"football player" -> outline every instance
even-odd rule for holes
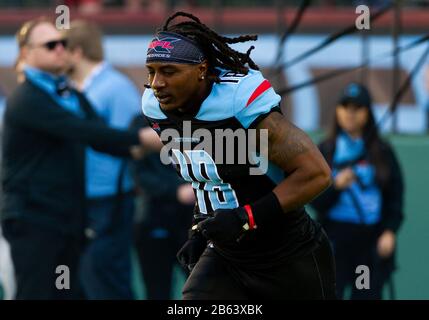
[[[283,116],[279,107],[281,99],[261,73],[250,57],[251,47],[245,54],[235,50],[228,45],[257,39],[256,35],[231,38],[219,35],[190,13],[178,12],[168,18],[149,45],[146,64],[149,75],[149,82],[142,98],[143,113],[160,136],[179,174],[193,185],[197,199],[193,226],[189,229],[189,239],[178,253],[179,262],[192,271],[183,288],[183,299],[335,299],[335,282],[334,261],[329,242],[322,228],[304,211],[304,206],[330,185],[330,169],[317,148],[306,134],[291,123]],[[269,164],[265,170],[255,171],[255,160],[251,155],[263,155],[265,149]],[[238,139],[228,139],[228,133],[239,138],[241,132],[248,134],[245,141]],[[256,132],[256,149],[251,148],[251,131]],[[239,158],[245,145],[247,156]],[[173,24],[176,18],[183,19]]]

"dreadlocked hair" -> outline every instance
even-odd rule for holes
[[[217,67],[229,70],[242,74],[247,74],[250,68],[255,70],[259,70],[259,68],[250,57],[250,53],[255,48],[252,46],[244,53],[239,52],[231,48],[228,44],[240,43],[244,42],[257,40],[257,35],[245,35],[232,38],[221,36],[202,23],[200,19],[189,13],[179,11],[168,18],[160,31],[165,31],[177,33],[194,41],[200,46],[204,53],[209,65],[209,72],[214,81],[219,82],[220,80],[215,69]],[[178,17],[184,17],[190,19],[189,21],[180,22],[173,25],[169,24]]]

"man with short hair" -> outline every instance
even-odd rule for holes
[[[89,144],[97,149],[116,154],[129,155],[131,146],[144,142],[147,148],[151,146],[153,136],[142,131],[133,133],[108,128],[96,115],[89,103],[83,95],[67,86],[67,78],[61,75],[67,65],[66,40],[50,21],[43,19],[35,19],[24,24],[16,34],[20,51],[18,59],[24,63],[24,80],[8,98],[5,113],[2,149],[2,186],[1,217],[4,236],[9,241],[17,280],[17,299],[67,299],[80,297],[76,273],[83,240],[83,229],[85,216],[84,189],[84,157],[85,145]]]
[[[104,154],[89,147],[86,150],[86,196],[88,212],[88,228],[90,240],[84,252],[82,259],[80,276],[85,295],[90,299],[132,299],[131,270],[132,229],[133,225],[134,201],[133,185],[126,159]],[[141,94],[132,82],[124,75],[112,67],[108,62],[104,60],[101,31],[95,24],[85,21],[72,21],[70,29],[66,31],[71,65],[69,74],[79,90],[85,93],[97,113],[109,127],[124,129],[128,128],[132,120],[140,111]]]

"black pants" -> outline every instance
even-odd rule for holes
[[[116,208],[118,199],[111,197],[102,198],[88,202],[88,227],[94,231],[96,236],[88,242],[86,247],[82,254],[80,266],[80,278],[83,291],[87,299],[94,300],[133,300],[132,283],[131,251],[133,242],[132,231],[134,208],[134,196],[130,194],[122,196],[120,211]]]
[[[335,299],[335,265],[329,241],[325,237],[320,246],[310,254],[303,256],[278,267],[255,271],[245,270],[230,263],[223,258],[212,248],[207,248],[194,268],[183,288],[183,300],[235,299],[266,299],[270,300],[279,299]]]
[[[392,272],[389,271],[391,263],[387,260],[380,258],[376,250],[376,242],[357,248],[349,247],[348,250],[345,248],[340,248],[336,251],[335,255],[337,270],[337,296],[342,299],[345,299],[345,290],[349,285],[351,288],[350,300],[382,300],[382,295],[383,287]],[[360,265],[368,266],[369,276],[369,288],[363,288],[359,289],[356,285],[356,279],[362,274],[356,273],[356,268]]]
[[[142,235],[137,244],[139,249],[138,253],[139,261],[146,289],[146,298],[149,300],[167,300],[172,299],[172,285],[173,267],[177,264],[176,253],[180,249],[180,245],[170,234],[166,234],[165,237],[157,237],[153,229],[146,229],[146,234],[144,228],[142,228]]]
[[[77,299],[81,298],[77,274],[78,262],[80,251],[79,242],[72,237],[66,237],[60,233],[25,221],[17,220],[6,220],[2,226],[4,235],[10,244],[12,260],[14,265],[17,282],[17,290],[16,299],[21,300],[27,300],[44,299],[48,300],[65,299]],[[68,267],[70,277],[69,278],[70,289],[58,289],[56,285],[56,281],[58,277],[67,275],[62,271],[57,274],[56,270],[59,265],[64,265]],[[64,284],[63,280],[58,282]]]
[[[337,295],[339,299],[346,299],[346,288],[351,287],[350,300],[378,300],[382,299],[382,293],[384,284],[388,279],[394,267],[392,258],[386,259],[382,259],[377,252],[377,244],[378,234],[376,226],[370,226],[336,222],[328,222],[325,227],[333,246],[336,264]],[[362,282],[358,278],[363,273],[357,273],[357,266],[364,266],[368,267],[369,275],[369,288],[358,288],[355,281]]]
[[[337,294],[340,299],[345,299],[345,290],[347,286],[351,286],[351,293],[350,300],[382,300],[382,292],[384,284],[387,280],[387,273],[382,272],[381,264],[383,264],[382,260],[376,258],[375,248],[371,248],[364,252],[355,253],[355,252],[340,253],[336,255],[337,275]],[[367,266],[370,273],[369,282],[369,289],[364,288],[358,289],[355,283],[360,274],[356,273],[356,268],[360,265]]]
[[[173,269],[178,263],[176,256],[177,252],[185,242],[187,237],[187,230],[191,223],[193,206],[183,206],[176,202],[156,202],[152,201],[150,205],[149,217],[145,222],[138,226],[136,238],[136,246],[140,265],[146,289],[146,298],[149,300],[165,300],[172,299],[172,289]]]

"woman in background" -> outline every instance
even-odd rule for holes
[[[400,168],[396,156],[387,142],[382,140],[379,136],[371,108],[371,95],[365,87],[356,83],[351,83],[344,90],[335,111],[335,121],[329,137],[318,146],[332,169],[334,184],[312,203],[332,243],[336,260],[337,286],[337,298],[345,298],[345,287],[352,285],[351,299],[381,299],[383,286],[395,268],[394,255],[396,244],[396,235],[403,219],[403,182]],[[370,275],[368,282],[358,281],[364,288],[358,289],[355,282],[362,271],[356,268],[361,265],[368,266]]]

